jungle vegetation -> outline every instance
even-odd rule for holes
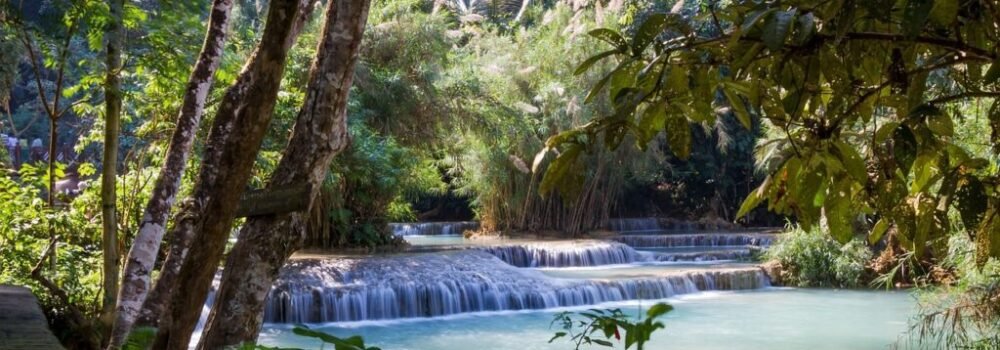
[[[976,334],[997,337],[997,261],[1000,251],[999,147],[1000,133],[1000,6],[991,0],[553,1],[378,0],[353,2],[301,0],[0,0],[0,132],[16,141],[0,151],[0,283],[26,284],[35,290],[64,343],[73,348],[118,348],[135,327],[157,326],[156,347],[184,348],[217,266],[242,266],[261,251],[270,252],[259,275],[227,268],[223,286],[267,282],[295,249],[311,243],[336,248],[376,248],[403,244],[388,232],[387,222],[476,219],[488,233],[544,232],[573,238],[602,228],[607,218],[655,216],[692,220],[715,219],[749,226],[793,222],[800,228],[771,255],[789,266],[800,284],[858,286],[867,278],[882,286],[913,285],[928,288],[924,334],[976,342]],[[215,310],[201,347],[254,341],[261,300],[232,288],[222,298],[241,301],[244,310]],[[309,195],[305,210],[264,219],[239,214],[239,197],[249,190],[300,186]],[[259,234],[276,228],[307,234],[282,236]],[[248,239],[227,243],[235,230]],[[168,313],[171,324],[157,324]]]

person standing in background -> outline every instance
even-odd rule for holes
[[[32,163],[39,162],[43,161],[45,156],[45,151],[42,142],[41,138],[36,138],[31,142],[30,153],[29,158]]]
[[[17,143],[15,152],[17,156],[16,159],[16,163],[18,164],[18,168],[24,161],[23,154],[24,150],[26,150],[28,145],[28,143],[27,139],[20,139]]]

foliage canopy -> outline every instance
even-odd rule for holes
[[[941,257],[950,225],[947,212],[958,210],[962,224],[977,241],[980,260],[1000,255],[1000,227],[996,148],[989,154],[972,153],[966,144],[955,142],[955,125],[967,117],[961,111],[984,105],[994,145],[1000,136],[1000,93],[996,84],[1000,78],[998,59],[1000,6],[991,1],[927,0],[852,1],[848,0],[736,1],[730,4],[707,3],[691,9],[681,0],[667,13],[654,14],[624,33],[604,27],[588,33],[611,48],[580,63],[578,75],[603,59],[614,58],[617,67],[592,87],[588,100],[606,92],[614,104],[614,111],[605,117],[548,139],[546,151],[557,149],[559,154],[547,171],[543,188],[572,186],[563,175],[579,155],[602,139],[605,147],[616,148],[630,135],[639,147],[663,130],[672,150],[680,159],[689,157],[691,138],[688,122],[711,122],[721,113],[732,111],[747,129],[757,119],[781,136],[763,143],[765,181],[745,199],[739,216],[766,202],[769,210],[794,217],[806,228],[820,224],[838,241],[845,243],[855,235],[856,217],[865,214],[869,242],[878,242],[891,228],[903,245],[922,257],[928,250]]]

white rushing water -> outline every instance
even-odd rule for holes
[[[534,270],[514,267],[487,253],[473,250],[456,251],[363,258],[304,259],[292,262],[283,269],[281,277],[269,296],[265,313],[266,322],[290,323],[351,321],[440,316],[467,312],[543,309],[637,299],[656,299],[707,290],[732,290],[762,288],[770,283],[758,267],[731,268],[716,270],[671,271],[667,274],[620,280],[569,280],[553,278]]]
[[[705,292],[664,299],[676,308],[664,317],[665,329],[655,332],[647,349],[723,350],[735,349],[756,350],[798,350],[889,349],[900,340],[902,349],[912,348],[903,334],[908,328],[908,317],[914,313],[914,299],[904,292],[857,291],[818,289],[765,288],[751,291],[731,292]],[[568,342],[560,341],[549,344],[548,340],[558,329],[550,328],[552,317],[557,310],[477,313],[425,319],[409,319],[323,324],[311,327],[339,336],[362,335],[367,344],[393,350],[561,350],[573,348]],[[317,340],[291,335],[290,325],[267,324],[261,334],[260,343],[270,346],[290,346],[311,349],[320,348]],[[602,304],[595,307],[619,307],[629,314],[639,313],[638,307],[648,307],[653,301],[646,300]]]
[[[467,230],[474,230],[479,228],[479,223],[475,221],[461,221],[457,222],[431,222],[409,223],[389,223],[390,230],[397,236],[401,236],[420,235],[424,236],[447,235],[460,235]]]
[[[440,235],[443,225],[404,237],[416,246],[414,253],[367,256],[300,255],[282,270],[280,278],[268,296],[261,344],[319,349],[319,342],[291,334],[292,324],[306,323],[337,336],[363,335],[367,343],[387,349],[482,349],[541,350],[570,348],[569,343],[546,343],[555,330],[548,328],[556,311],[616,307],[638,313],[637,308],[660,300],[672,303],[677,309],[664,318],[668,329],[655,334],[649,349],[884,349],[904,330],[913,305],[906,294],[774,288],[758,265],[739,261],[749,259],[752,250],[769,245],[776,235],[755,233],[643,234],[619,235],[607,240],[470,240],[458,235]],[[642,229],[650,220],[619,224]]]
[[[773,242],[776,236],[772,234],[750,233],[701,233],[697,234],[674,234],[652,235],[622,235],[611,238],[615,241],[620,242],[635,248],[656,247],[707,247],[730,246],[768,246]]]

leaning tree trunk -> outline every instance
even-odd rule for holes
[[[200,123],[206,99],[214,80],[214,75],[220,63],[223,53],[232,0],[213,0],[204,44],[188,81],[180,111],[163,166],[143,215],[140,226],[127,258],[117,304],[117,312],[108,349],[120,348],[129,334],[149,291],[150,275],[156,261],[170,211],[174,203],[197,130]]]
[[[107,29],[105,92],[105,124],[101,197],[102,209],[102,225],[103,275],[103,299],[101,315],[101,323],[109,327],[113,322],[118,282],[118,244],[116,206],[117,197],[116,184],[119,138],[122,98],[120,72],[122,65],[121,55],[124,42],[124,27],[122,23],[124,0],[109,0],[110,19]],[[55,157],[54,151],[49,157]]]
[[[329,1],[323,33],[311,71],[304,104],[299,112],[293,132],[277,169],[268,184],[270,188],[306,183],[311,190],[306,211],[288,214],[256,216],[249,219],[240,231],[239,240],[230,253],[223,271],[222,281],[198,349],[217,349],[255,341],[261,326],[265,299],[279,271],[291,254],[302,246],[306,236],[306,222],[329,170],[331,161],[347,144],[346,106],[369,7],[369,0],[348,1]]]
[[[234,85],[229,88],[218,110],[209,135],[198,180],[190,203],[181,214],[182,220],[171,232],[176,237],[193,237],[175,282],[172,286],[169,309],[165,311],[154,345],[157,349],[186,349],[225,247],[241,196],[249,180],[256,156],[272,116],[288,52],[298,35],[311,9],[313,0],[271,0],[262,40]]]

